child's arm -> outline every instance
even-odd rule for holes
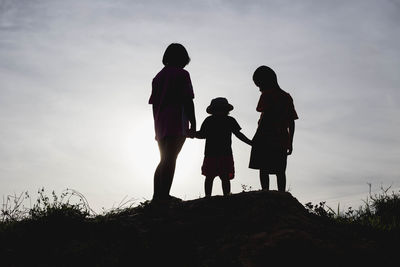
[[[201,126],[199,131],[195,131],[194,134],[194,138],[203,139],[207,138],[206,137],[207,130],[208,126],[207,127],[208,123],[208,119],[206,118],[203,122]]]
[[[202,130],[195,132],[194,137],[200,139],[205,139],[205,136],[204,131],[200,131]]]
[[[252,141],[245,136],[240,130],[236,130],[238,131],[233,131],[234,135],[240,140],[249,145],[252,145]]]

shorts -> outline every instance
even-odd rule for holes
[[[234,156],[231,155],[227,156],[218,156],[210,157],[206,156],[203,161],[203,164],[201,169],[202,171],[202,175],[209,177],[224,176],[228,176],[230,180],[234,178],[235,171],[234,170],[234,164],[233,157]]]

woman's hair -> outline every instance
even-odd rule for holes
[[[171,43],[167,48],[164,53],[163,57],[162,62],[165,66],[169,65],[170,66],[182,67],[183,68],[190,62],[190,58],[187,51],[183,45],[178,43]]]
[[[277,80],[277,76],[275,72],[269,67],[263,65],[263,66],[258,67],[255,71],[253,75],[253,80],[257,87],[264,87],[266,86],[280,88],[278,83]]]

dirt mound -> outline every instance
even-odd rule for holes
[[[303,263],[317,262],[325,265],[354,262],[368,264],[376,261],[382,263],[390,258],[382,255],[391,255],[395,248],[386,243],[381,235],[370,230],[338,222],[311,214],[291,194],[274,191],[241,192],[227,197],[218,196],[188,201],[172,201],[166,204],[144,203],[138,207],[114,214],[81,220],[46,220],[21,222],[0,233],[2,257],[3,263],[12,266],[20,266],[28,264],[32,266],[158,266],[235,266],[265,266],[276,261],[283,263]]]

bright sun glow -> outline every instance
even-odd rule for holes
[[[135,126],[125,127],[128,130],[124,133],[119,133],[121,139],[118,142],[121,155],[120,158],[123,159],[127,171],[134,176],[130,182],[132,187],[135,188],[134,196],[140,196],[144,193],[148,196],[152,194],[153,178],[154,172],[159,162],[160,157],[157,143],[154,137],[153,121],[148,119],[142,118]],[[183,198],[189,199],[199,197],[203,192],[203,186],[204,178],[201,174],[201,166],[203,158],[204,146],[204,140],[191,139],[187,138],[178,158],[174,178],[174,182],[171,189],[171,194]],[[144,117],[149,117],[148,114]]]

